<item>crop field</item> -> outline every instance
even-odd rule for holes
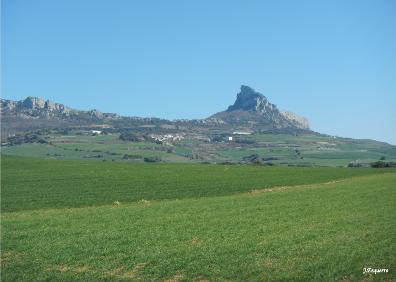
[[[1,281],[280,281],[396,281],[396,169],[382,169],[313,168],[194,164],[103,162],[36,159],[2,156],[1,223]],[[363,273],[363,268],[389,269],[388,273]]]
[[[4,156],[2,160],[2,194],[1,203],[3,211],[9,211],[30,210],[48,208],[63,208],[93,206],[110,204],[114,201],[127,202],[146,200],[176,199],[221,196],[246,192],[256,189],[284,186],[320,183],[344,179],[349,177],[390,172],[395,170],[363,168],[359,169],[335,168],[270,167],[247,165],[224,165],[161,163],[157,164],[143,163],[136,163],[45,160]]]

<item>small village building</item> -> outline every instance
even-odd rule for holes
[[[251,135],[251,132],[236,131],[234,131],[233,134],[236,135]]]

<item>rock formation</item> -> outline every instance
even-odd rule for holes
[[[260,125],[264,125],[268,128],[273,128],[277,129],[286,128],[295,128],[309,130],[309,123],[307,119],[299,116],[291,112],[281,112],[275,104],[270,103],[266,97],[262,94],[245,85],[242,85],[240,91],[237,95],[237,98],[233,105],[229,106],[227,110],[213,115],[211,118],[221,119],[229,123],[244,123]]]

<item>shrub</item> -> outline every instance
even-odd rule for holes
[[[275,164],[271,162],[267,162],[265,163],[264,164],[264,165],[269,166],[274,166]]]
[[[213,136],[211,139],[212,142],[221,142],[225,141],[225,137],[223,136],[216,135],[218,136]]]
[[[154,163],[155,162],[160,162],[161,160],[161,158],[157,156],[153,157],[145,157],[144,160],[146,162]]]
[[[257,143],[255,141],[251,139],[241,138],[235,138],[235,141],[233,142],[240,144],[253,144]]]
[[[115,206],[119,206],[122,204],[117,200],[113,202],[112,205]]]
[[[140,155],[134,155],[128,154],[124,154],[122,158],[125,159],[141,159],[144,158]]]
[[[275,157],[266,157],[268,158],[263,158],[263,161],[268,161],[279,160],[279,158]]]
[[[27,133],[23,135],[22,134],[18,134],[7,139],[10,145],[19,145],[25,143],[34,143],[47,144],[48,142],[44,139],[41,137],[40,136],[42,135],[35,133]]]
[[[124,132],[120,134],[119,138],[124,141],[139,142],[145,141],[146,140],[146,136],[142,134],[130,132]]]
[[[150,202],[150,201],[143,199],[142,199],[137,203],[142,204],[146,205],[151,203]]]
[[[383,168],[396,167],[396,162],[392,162],[376,161],[378,162],[374,162],[369,165],[373,168]]]
[[[348,165],[348,167],[352,168],[361,167],[362,167],[362,164],[357,162],[358,161],[352,161],[354,162],[350,162]]]
[[[224,162],[220,162],[219,164],[224,165],[234,165],[237,163],[230,161],[222,161]]]

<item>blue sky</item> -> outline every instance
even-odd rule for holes
[[[309,118],[314,130],[324,133],[357,138],[371,138],[396,144],[396,0],[386,0],[272,1],[251,1],[213,0],[207,1],[95,0],[2,0],[2,98],[19,99],[29,96],[43,97],[80,109],[96,108],[102,111],[137,116],[153,116],[172,119],[179,118],[203,118],[224,109],[233,102],[241,84],[246,84],[261,92],[280,108],[290,110]]]

